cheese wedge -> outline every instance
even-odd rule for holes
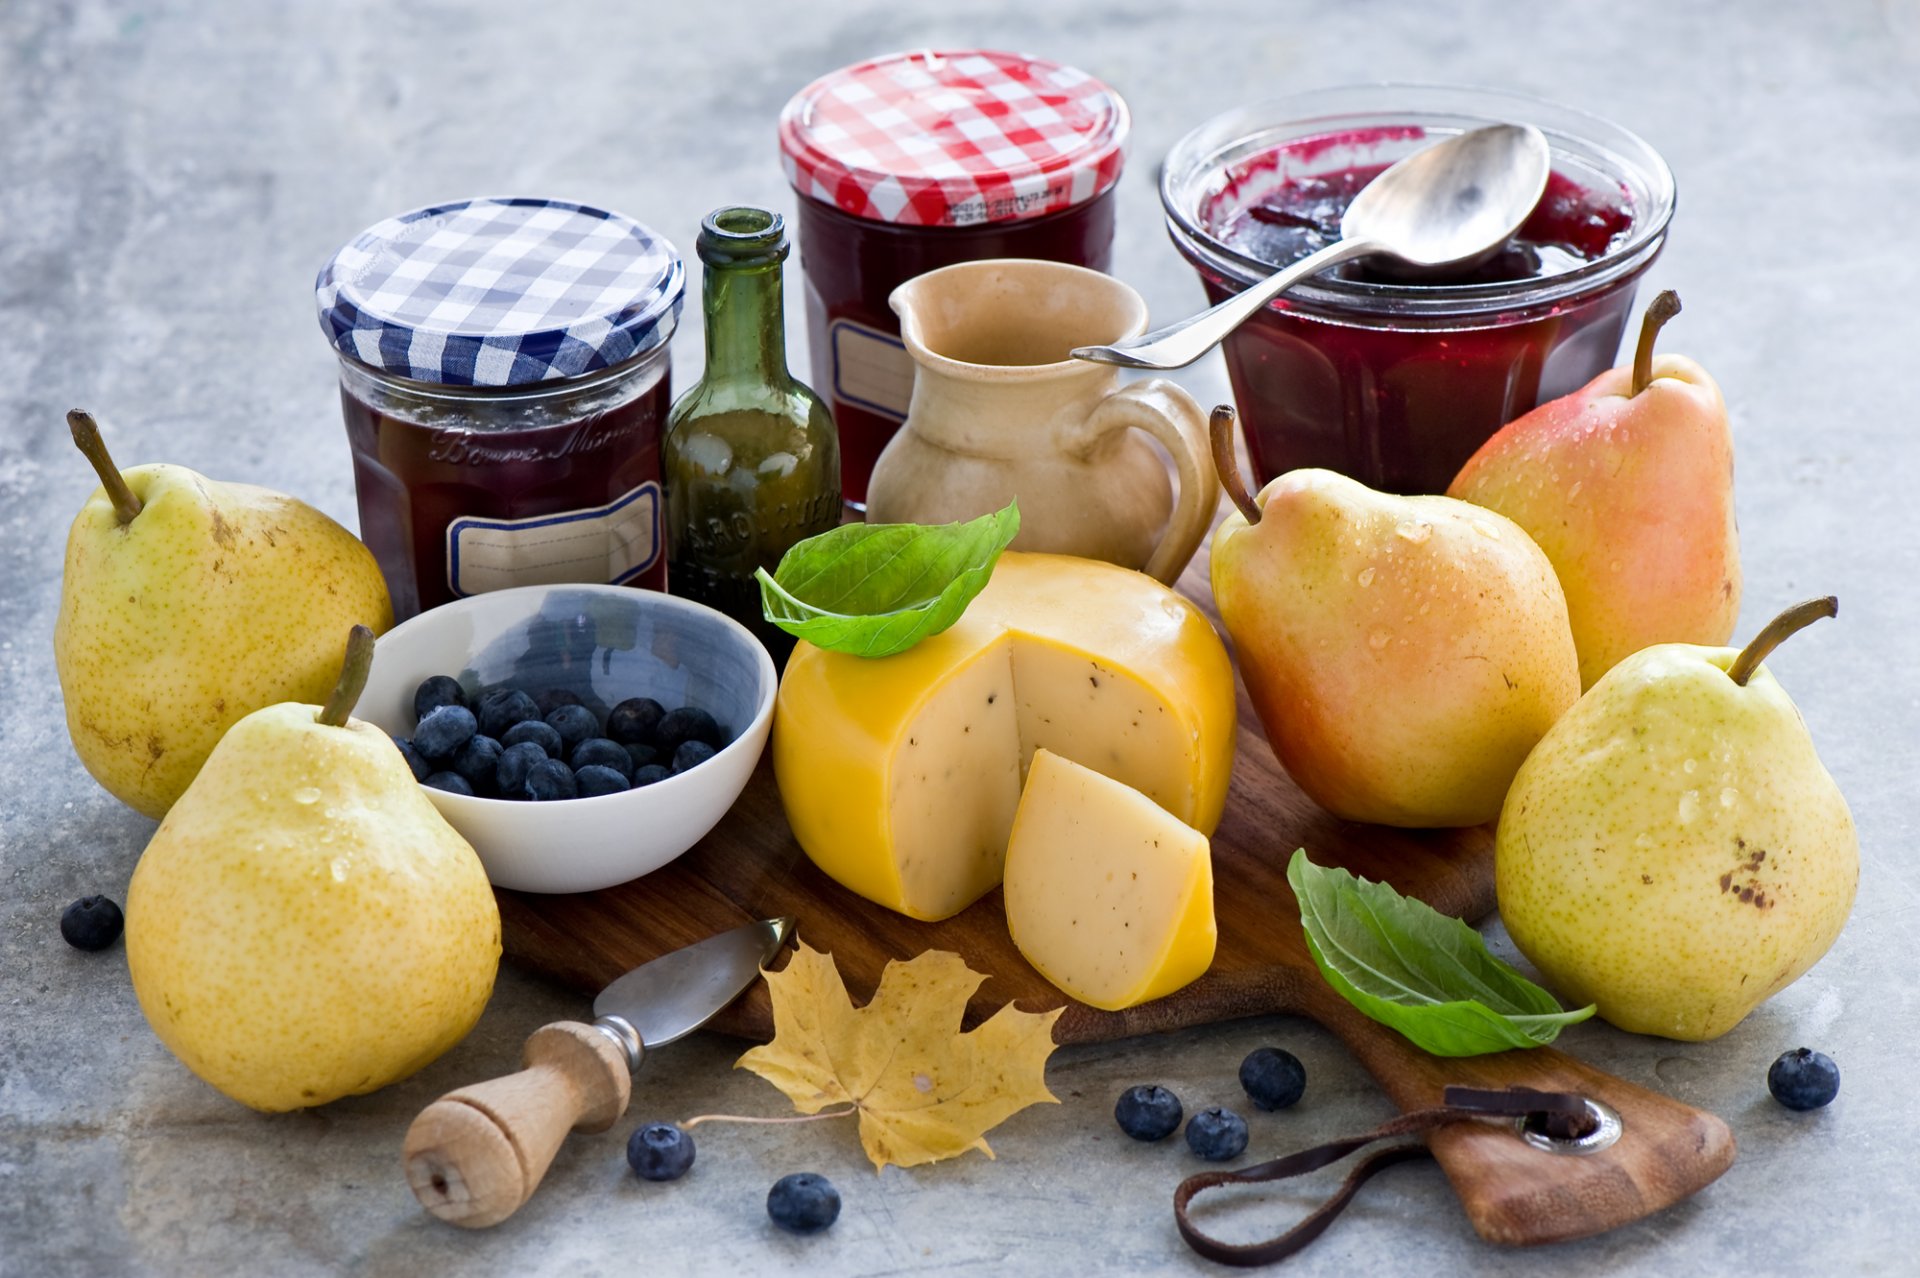
[[[998,884],[1027,765],[1039,748],[1054,751],[1136,788],[1186,824],[1210,833],[1224,809],[1235,731],[1234,686],[1229,658],[1214,628],[1191,603],[1146,575],[1073,557],[1006,553],[986,587],[955,626],[894,657],[871,660],[797,644],[781,681],[773,731],[774,766],[787,818],[802,848],[821,869],[854,892],[913,917],[932,921],[955,914]]]
[[[1217,945],[1208,837],[1179,821],[1138,791],[1042,749],[1033,759],[1005,859],[1004,899],[1010,935],[1023,955],[1048,981],[1077,1001],[1105,1010],[1119,1010],[1170,994],[1206,973]]]

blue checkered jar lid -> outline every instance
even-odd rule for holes
[[[667,342],[677,323],[685,291],[682,261],[670,242],[629,217],[574,203],[528,198],[483,198],[422,208],[378,222],[339,250],[320,272],[315,288],[322,326],[338,352],[367,366],[409,380],[445,385],[487,387],[521,386],[572,377],[615,366]]]

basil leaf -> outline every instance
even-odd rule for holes
[[[774,574],[757,569],[765,618],[786,632],[821,647],[872,659],[896,654],[953,625],[988,581],[998,557],[1020,530],[1017,500],[999,511],[971,521],[935,526],[908,524],[848,524],[795,544],[782,558]]]
[[[1299,903],[1303,928],[1316,965],[1332,987],[1367,1016],[1393,1028],[1430,1054],[1454,1058],[1552,1043],[1562,1027],[1592,1017],[1595,1006],[1564,1012],[1552,995],[1491,954],[1479,934],[1462,922],[1396,892],[1390,885],[1357,878],[1344,869],[1315,866],[1302,849],[1294,852],[1287,875]]]

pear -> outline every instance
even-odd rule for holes
[[[1643,649],[1613,668],[1549,731],[1523,765],[1506,800],[1495,842],[1499,907],[1514,943],[1572,1004],[1596,1003],[1599,1015],[1622,1029],[1684,1040],[1717,1038],[1812,966],[1837,938],[1852,906],[1858,875],[1858,840],[1848,806],[1818,757],[1799,711],[1760,661],[1787,635],[1838,608],[1830,597],[1784,612],[1743,650],[1672,643]]]
[[[70,527],[54,650],[70,736],[82,764],[110,793],[147,816],[158,818],[179,798],[228,727],[253,710],[284,700],[317,701],[326,695],[338,671],[338,635],[357,622],[382,633],[393,621],[385,582],[370,551],[340,525],[296,499],[263,488],[212,481],[187,468],[162,464],[115,469],[92,417],[77,410],[67,415],[74,439],[103,480]]]
[[[1235,643],[1241,671],[1272,746],[1294,781],[1321,806],[1346,819],[1415,827],[1473,825],[1494,819],[1514,774],[1537,741],[1579,695],[1578,665],[1562,591],[1545,556],[1516,524],[1495,513],[1441,496],[1394,497],[1325,470],[1296,470],[1273,479],[1255,502],[1248,497],[1232,455],[1232,410],[1220,408],[1212,421],[1216,465],[1240,512],[1223,521],[1212,543],[1212,586],[1222,619]]]
[[[1626,656],[1654,643],[1726,644],[1738,614],[1742,581],[1734,507],[1732,442],[1725,403],[1715,382],[1698,364],[1682,356],[1652,353],[1660,329],[1681,307],[1670,290],[1656,297],[1646,313],[1633,365],[1604,372],[1579,391],[1539,406],[1501,429],[1470,458],[1448,489],[1449,495],[1498,511],[1524,527],[1551,560],[1566,596],[1585,689]]]
[[[325,707],[286,702],[255,711],[233,725],[159,827],[134,872],[126,905],[126,947],[133,986],[144,1014],[162,1042],[196,1074],[221,1092],[255,1109],[282,1112],[374,1090],[423,1068],[466,1035],[489,999],[500,956],[500,919],[479,857],[424,795],[392,741],[378,727],[347,717],[372,661],[373,635],[356,626],[337,688]]]

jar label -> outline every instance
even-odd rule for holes
[[[834,398],[902,422],[906,419],[914,378],[914,365],[900,337],[845,318],[833,320],[828,327],[829,347],[832,353]]]
[[[661,486],[650,480],[604,506],[512,520],[460,517],[448,525],[446,537],[449,586],[457,597],[517,586],[573,582],[620,584],[652,568],[660,554]]]

